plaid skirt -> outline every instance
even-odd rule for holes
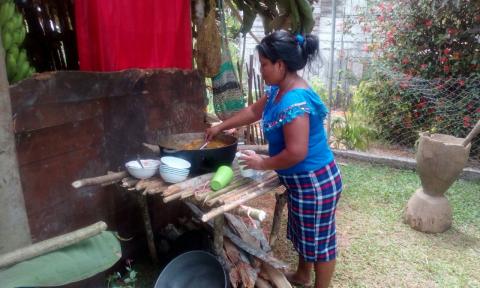
[[[288,216],[287,237],[293,244],[297,252],[308,262],[327,262],[336,258],[337,251],[336,238],[335,216],[336,206],[339,200],[342,189],[342,182],[339,170],[334,160],[331,163],[318,170],[289,175],[279,175],[280,180],[287,189],[288,199],[287,203],[288,209]]]

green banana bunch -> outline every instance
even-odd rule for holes
[[[9,82],[12,84],[21,80],[35,73],[35,69],[30,65],[25,48],[21,47],[25,39],[26,33],[23,16],[16,9],[14,2],[11,0],[0,0],[0,28],[3,47],[5,51],[5,63]]]

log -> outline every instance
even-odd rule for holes
[[[251,207],[249,206],[241,205],[232,212],[234,213],[241,216],[246,216],[259,221],[262,222],[266,219],[267,215],[267,213],[263,210]]]
[[[119,181],[123,178],[129,175],[126,171],[122,171],[120,172],[109,173],[109,174],[96,177],[87,178],[81,179],[75,181],[71,184],[74,188],[78,189],[82,187],[96,185],[101,185],[103,186],[113,184]]]
[[[269,282],[260,277],[257,277],[257,279],[255,283],[255,287],[260,288],[272,288],[272,287]]]
[[[280,269],[287,269],[288,265],[265,252],[252,246],[244,241],[239,237],[232,232],[229,228],[224,226],[223,234],[228,238],[238,247],[247,253],[253,256],[269,263],[275,268]],[[198,207],[193,204],[189,202],[184,203],[190,208],[193,213],[197,218],[201,218],[203,213]],[[206,224],[211,228],[213,228],[211,221],[207,221]]]
[[[191,188],[195,188],[203,184],[207,181],[208,181],[213,177],[214,173],[210,173],[206,174],[189,179],[180,183],[174,184],[168,187],[162,194],[165,197],[173,195],[178,193],[185,189]]]
[[[251,180],[241,177],[243,178],[235,179],[234,181],[224,188],[216,191],[211,191],[210,189],[209,193],[205,194],[201,194],[195,197],[199,201],[208,201],[208,200],[216,197],[243,185],[249,182]]]
[[[270,175],[267,175],[263,181],[262,182],[254,181],[249,179],[251,182],[246,185],[242,186],[238,189],[232,190],[225,193],[215,198],[209,199],[211,200],[206,201],[207,206],[213,206],[217,203],[221,203],[225,202],[225,200],[235,195],[239,196],[243,196],[249,193],[258,189],[261,189],[266,186],[268,187],[271,183],[274,183],[270,181],[276,178],[274,174]]]
[[[291,284],[290,283],[282,272],[278,270],[273,267],[268,263],[264,261],[263,261],[262,265],[262,269],[268,276],[269,280],[273,283],[275,287],[280,288],[292,288]]]
[[[249,232],[244,222],[237,217],[229,213],[225,213],[224,215],[230,228],[244,241],[257,249],[261,249],[260,243],[256,238],[249,234]]]
[[[158,264],[159,263],[159,259],[158,258],[155,244],[153,231],[151,223],[151,219],[149,213],[147,199],[146,195],[142,194],[138,198],[142,213],[142,217],[144,222],[145,231],[146,231],[148,250],[149,249],[150,256],[154,264]]]
[[[256,186],[255,187],[251,187],[240,192],[230,194],[217,201],[223,204],[225,203],[234,201],[244,197],[249,194],[259,189],[270,189],[270,190],[275,188],[279,186],[279,181],[276,177],[267,180],[264,182],[260,183]]]
[[[79,242],[83,240],[94,236],[107,229],[107,224],[101,221],[81,229],[62,235],[43,241],[31,245],[23,248],[18,249],[0,256],[0,269],[38,256],[54,251]]]
[[[205,197],[204,201],[208,206],[212,206],[216,201],[215,198],[217,198],[222,195],[229,193],[230,193],[235,189],[243,186],[251,181],[250,179],[242,178],[232,185],[229,185],[226,187],[217,191],[212,191],[212,193],[210,193]]]
[[[275,245],[278,235],[280,228],[281,221],[283,210],[287,202],[287,195],[284,191],[284,193],[275,195],[276,201],[274,213],[273,217],[269,243],[271,248],[273,249]]]
[[[255,198],[265,194],[271,191],[271,189],[261,189],[247,195],[235,201],[226,204],[217,208],[213,209],[209,212],[203,215],[201,219],[204,223],[220,214],[227,212],[239,206],[240,205],[245,203]]]
[[[250,266],[250,263],[246,255],[241,251],[227,238],[226,238],[224,242],[225,253],[232,264],[231,275],[231,281],[233,286],[237,286],[237,284],[243,284],[243,287],[251,287],[253,288],[256,281],[257,276],[257,272]]]
[[[126,177],[122,179],[121,182],[120,186],[124,188],[134,188],[135,186],[139,181],[140,180],[132,177]]]

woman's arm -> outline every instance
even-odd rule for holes
[[[248,168],[260,170],[278,170],[290,168],[305,159],[308,153],[309,133],[309,118],[308,114],[296,118],[291,122],[283,126],[285,145],[285,149],[275,156],[264,158],[258,155],[250,155],[240,158],[245,161]]]
[[[239,112],[230,118],[229,118],[220,124],[210,128],[206,130],[206,139],[210,140],[217,134],[222,131],[250,124],[257,121],[261,119],[264,108],[267,100],[267,96],[263,96],[263,97],[253,104],[243,109]]]

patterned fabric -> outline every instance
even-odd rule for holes
[[[281,152],[285,147],[285,141],[282,126],[291,122],[298,117],[307,114],[309,115],[309,136],[308,153],[305,159],[292,167],[276,171],[280,174],[285,175],[307,171],[315,170],[326,165],[334,159],[333,154],[329,148],[323,123],[328,111],[318,95],[311,88],[296,88],[287,92],[281,97],[279,101],[275,101],[278,91],[278,86],[272,86],[269,92],[267,92],[267,102],[265,106],[262,118],[262,127],[266,138],[269,144],[269,152],[270,156],[274,156]]]
[[[245,107],[245,100],[242,92],[240,88],[240,84],[235,73],[230,54],[226,37],[227,33],[225,18],[222,6],[222,0],[219,4],[220,11],[222,44],[221,48],[222,58],[222,62],[219,73],[212,78],[214,110],[219,119],[223,121],[231,117]]]
[[[308,262],[325,262],[330,261],[336,258],[337,251],[335,217],[336,206],[339,200],[342,189],[342,182],[340,172],[335,162],[334,160],[319,170],[289,175],[279,175],[280,180],[287,189],[288,197],[288,216],[287,237],[292,243],[298,253]]]

